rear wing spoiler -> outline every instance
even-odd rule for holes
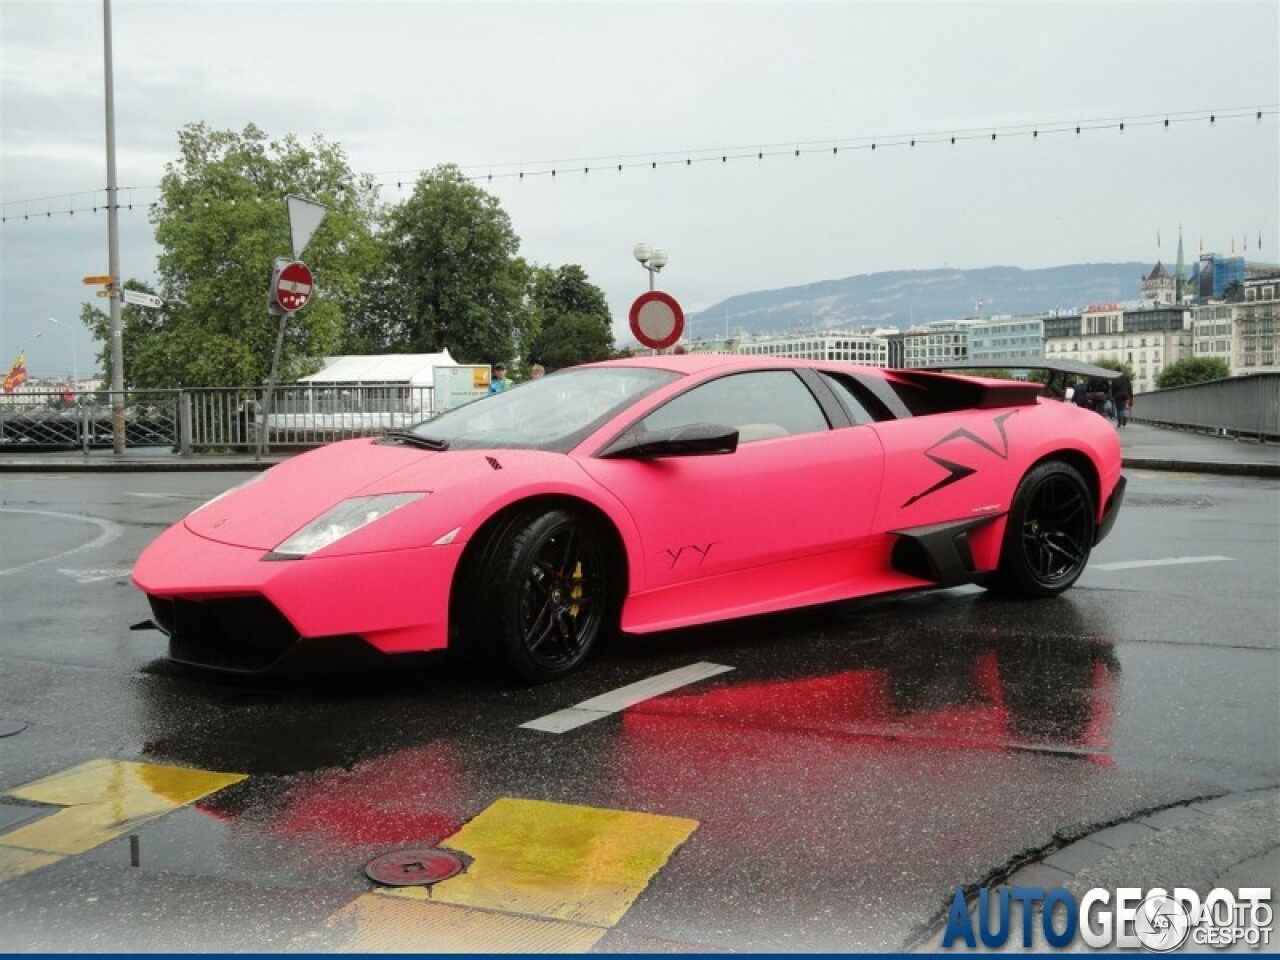
[[[1060,399],[1065,397],[1067,387],[1078,379],[1111,381],[1122,377],[1120,371],[1078,361],[1063,359],[1048,360],[1036,357],[1032,362],[1020,361],[995,362],[987,361],[960,361],[894,371],[899,374],[921,371],[982,376],[982,370],[1045,371],[1048,375],[1044,384],[1028,381],[1009,381],[1033,388],[1034,395],[1054,397]]]

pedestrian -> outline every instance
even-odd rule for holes
[[[488,389],[488,394],[495,394],[504,391],[508,385],[506,378],[506,366],[504,362],[499,362],[493,365],[491,379]]]
[[[1133,391],[1131,381],[1127,375],[1123,374],[1113,382],[1112,392],[1115,408],[1117,428],[1122,428],[1127,424],[1133,403]]]
[[[1088,383],[1083,379],[1079,379],[1075,385],[1072,400],[1077,406],[1088,408],[1089,402]]]
[[[530,369],[530,375],[531,379],[535,379],[543,377],[546,372],[545,368],[542,364],[534,363]]]

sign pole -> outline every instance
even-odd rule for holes
[[[267,448],[267,435],[274,388],[277,375],[279,359],[281,354],[286,325],[294,316],[294,312],[282,312],[280,318],[274,353],[268,379],[265,387],[262,414],[257,441],[257,449],[256,458],[260,460]]]

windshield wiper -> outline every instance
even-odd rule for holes
[[[434,451],[443,451],[449,449],[449,440],[420,435],[408,430],[391,430],[384,436],[385,440],[402,442],[406,444]]]

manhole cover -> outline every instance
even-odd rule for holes
[[[367,876],[376,883],[392,886],[430,885],[454,876],[465,869],[466,864],[459,854],[439,848],[425,848],[394,851],[377,857],[366,866],[365,871]]]
[[[22,722],[17,721],[7,720],[0,718],[0,738],[11,736],[21,732],[26,729],[27,724]]]

